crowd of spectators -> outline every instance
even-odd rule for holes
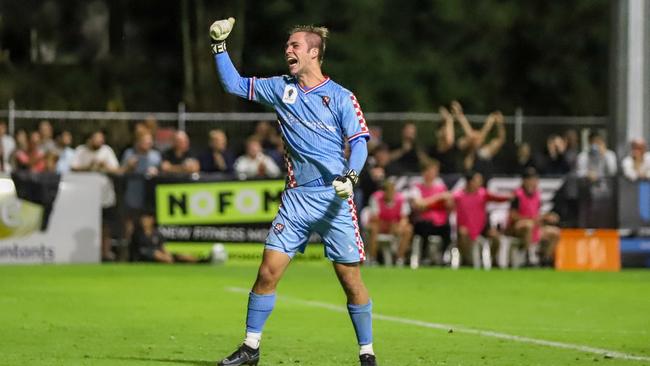
[[[473,242],[480,235],[493,240],[500,234],[479,228],[464,228],[452,234],[447,214],[463,205],[463,192],[470,194],[476,193],[488,200],[496,197],[483,191],[485,184],[494,174],[523,175],[534,171],[543,176],[571,176],[596,182],[603,178],[615,176],[621,164],[622,174],[630,180],[650,178],[650,156],[643,139],[631,141],[629,152],[620,162],[599,133],[591,132],[583,150],[578,131],[569,128],[561,134],[550,134],[539,149],[525,141],[511,148],[512,154],[502,153],[507,137],[504,115],[498,111],[490,113],[481,125],[472,125],[459,102],[453,101],[448,107],[439,107],[440,120],[429,140],[419,133],[417,124],[409,121],[403,124],[398,141],[393,144],[386,143],[372,126],[368,161],[360,176],[360,181],[355,194],[359,208],[369,207],[371,211],[368,240],[371,257],[377,256],[376,235],[386,232],[399,236],[398,263],[405,263],[411,235],[441,238],[441,250],[449,248],[452,237],[458,236],[458,243]],[[144,201],[148,199],[142,178],[163,175],[187,175],[220,173],[237,179],[281,178],[284,174],[284,144],[277,127],[267,121],[259,121],[250,135],[243,140],[238,136],[237,142],[244,144],[241,152],[231,149],[227,133],[221,129],[210,130],[205,141],[193,145],[187,133],[167,128],[160,130],[155,119],[151,117],[134,125],[132,144],[118,154],[108,145],[103,130],[94,130],[77,147],[69,130],[55,131],[48,120],[41,121],[35,130],[18,129],[13,136],[8,134],[6,122],[0,121],[0,172],[58,173],[91,171],[124,177],[123,205],[128,213],[125,225],[127,238],[139,229],[139,218],[150,211]],[[450,193],[439,175],[472,178],[483,182],[474,190]],[[391,176],[412,175],[422,172],[423,183],[409,188],[408,192],[393,192],[395,187],[387,182]],[[113,181],[107,178],[101,193],[104,216],[110,221],[117,200]],[[110,260],[109,229],[105,224],[103,255]],[[577,199],[577,188],[568,186],[565,193],[567,203]],[[396,204],[401,207],[389,215],[378,208],[389,209]],[[389,224],[376,221],[383,214],[390,218]]]

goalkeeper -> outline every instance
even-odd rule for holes
[[[290,75],[267,78],[240,77],[227,54],[225,41],[235,21],[230,18],[215,22],[210,29],[216,66],[223,87],[229,93],[271,106],[275,109],[286,146],[285,160],[287,167],[286,189],[283,195],[280,209],[270,228],[257,278],[249,295],[245,339],[242,345],[231,355],[221,361],[219,365],[257,365],[260,355],[259,347],[264,324],[274,307],[276,286],[296,252],[303,252],[311,233],[316,232],[322,237],[326,257],[332,261],[335,272],[347,296],[347,305],[360,347],[360,365],[376,365],[372,344],[371,302],[366,288],[361,278],[360,263],[365,257],[357,221],[357,214],[352,198],[353,188],[367,157],[368,129],[358,102],[353,94],[324,75],[321,70],[328,32],[325,27],[297,26],[291,30],[284,54]],[[350,159],[346,161],[343,151],[346,142],[350,144]]]

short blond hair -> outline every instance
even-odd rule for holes
[[[323,60],[326,47],[326,42],[328,38],[329,34],[329,30],[325,27],[321,26],[307,25],[296,25],[289,31],[289,35],[300,32],[304,32],[308,34],[307,41],[309,48],[316,48],[320,51],[318,57],[321,64]]]

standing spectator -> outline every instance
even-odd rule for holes
[[[457,147],[455,142],[454,119],[448,110],[443,105],[439,109],[439,113],[442,117],[442,121],[436,130],[436,145],[430,150],[429,155],[434,159],[438,161],[440,166],[440,173],[447,174],[458,173],[459,170],[458,163],[460,152]]]
[[[500,235],[497,229],[489,226],[488,216],[486,208],[489,201],[504,202],[510,200],[512,196],[504,196],[495,194],[488,191],[484,186],[483,175],[479,172],[468,172],[465,177],[466,181],[465,188],[454,193],[454,198],[457,217],[457,240],[459,249],[464,262],[468,263],[474,247],[479,244],[477,239],[482,236],[492,242],[497,241]]]
[[[542,175],[562,175],[567,174],[570,170],[570,166],[565,155],[567,148],[566,142],[560,135],[552,134],[548,136],[544,150],[537,159],[537,167]]]
[[[190,174],[198,172],[200,168],[198,160],[191,154],[190,147],[190,141],[188,135],[183,131],[177,131],[174,135],[172,147],[163,154],[162,157],[161,171],[164,173],[181,174]]]
[[[215,173],[213,172],[233,173],[235,157],[233,153],[228,147],[228,141],[225,132],[219,129],[210,130],[209,137],[209,146],[207,150],[199,156],[200,168],[201,172]]]
[[[622,167],[624,176],[631,181],[635,181],[639,179],[650,179],[650,152],[646,152],[646,142],[642,139],[636,139],[630,142],[630,154],[622,160]]]
[[[122,162],[122,168],[125,173],[130,173],[126,180],[126,184],[124,197],[127,214],[125,225],[125,238],[131,238],[133,231],[134,222],[139,218],[146,208],[147,188],[146,179],[150,177],[158,174],[161,161],[161,155],[157,150],[153,149],[153,138],[150,132],[142,132],[136,138],[134,146],[128,149],[123,153]]]
[[[11,172],[12,168],[11,159],[14,152],[16,148],[16,144],[14,138],[10,135],[7,134],[7,123],[4,121],[0,121],[0,173],[7,173]]]
[[[284,160],[283,143],[277,129],[268,121],[260,121],[256,124],[254,132],[251,136],[258,139],[262,146],[264,153],[271,157],[275,161],[278,166],[282,165]]]
[[[41,120],[38,126],[38,131],[40,135],[40,148],[42,152],[46,154],[50,154],[54,150],[56,149],[56,144],[53,138],[53,128],[49,120]]]
[[[417,128],[414,122],[406,122],[402,128],[400,144],[392,149],[390,154],[391,162],[400,173],[414,172],[418,171],[422,162],[426,161],[428,157],[420,147],[416,141],[417,135]]]
[[[372,157],[368,161],[366,168],[360,174],[358,187],[361,192],[361,203],[360,207],[364,207],[367,205],[371,195],[372,194],[380,189],[383,183],[388,177],[394,173],[390,165],[390,155],[388,146],[385,144],[380,144],[375,149]],[[357,198],[355,194],[355,199]]]
[[[528,254],[529,263],[533,265],[539,265],[538,253],[542,255],[542,259],[545,264],[549,264],[553,263],[555,247],[560,237],[560,230],[556,225],[559,221],[558,215],[552,212],[541,214],[541,208],[542,202],[538,176],[535,168],[528,168],[522,176],[522,186],[514,191],[514,198],[511,204],[508,229],[512,235],[520,239],[523,247]]]
[[[280,170],[275,162],[267,155],[263,153],[261,144],[259,140],[253,137],[247,140],[246,145],[246,153],[238,158],[234,164],[236,173],[240,176],[241,179],[254,178],[262,178],[266,177],[271,178],[276,178],[281,174]]]
[[[72,143],[72,134],[68,131],[62,131],[56,135],[56,146],[48,155],[48,170],[53,171],[59,174],[63,174],[69,172],[71,169],[71,164],[73,160],[75,152],[71,147]]]
[[[493,160],[495,156],[500,150],[505,142],[506,134],[503,115],[498,111],[491,113],[486,119],[483,126],[480,130],[474,130],[467,119],[459,102],[453,101],[451,105],[453,117],[459,122],[464,132],[464,136],[458,140],[458,148],[463,153],[462,166],[464,172],[475,171],[479,172],[488,180],[494,171]],[[494,126],[496,126],[497,132],[497,136],[487,142],[486,141],[488,135]]]
[[[25,170],[28,168],[21,165],[17,158],[18,156],[26,154],[29,147],[28,138],[27,132],[23,129],[18,129],[15,133],[14,139],[16,144],[16,148],[15,148],[13,153],[10,158],[11,164],[13,170]]]
[[[448,190],[444,182],[439,177],[439,164],[435,159],[429,163],[424,165],[422,172],[423,182],[417,184],[411,189],[410,196],[413,209],[415,213],[414,218],[414,234],[421,238],[424,245],[422,253],[431,253],[427,248],[430,236],[439,236],[442,240],[442,248],[438,248],[442,253],[451,242],[451,229],[448,220],[449,210],[453,208],[453,197]],[[435,253],[436,256],[440,253]]]
[[[569,167],[569,169],[574,171],[577,163],[577,157],[581,150],[577,131],[574,129],[570,129],[564,132],[564,138],[565,146],[564,153],[564,157]]]
[[[530,144],[526,142],[524,142],[517,145],[516,156],[516,162],[514,166],[514,171],[510,173],[514,173],[518,175],[522,174],[529,168],[535,168],[535,163],[532,154]]]
[[[606,142],[602,136],[595,132],[590,134],[589,139],[589,149],[578,154],[576,168],[577,176],[581,178],[587,178],[593,182],[603,178],[615,176],[617,172],[617,163],[615,153],[607,148]]]
[[[85,143],[77,147],[74,152],[70,166],[71,170],[77,172],[93,172],[104,173],[101,185],[102,223],[102,260],[114,260],[115,256],[111,250],[111,233],[114,231],[117,220],[117,215],[115,207],[116,201],[115,193],[113,181],[104,174],[113,174],[119,173],[119,164],[116,156],[112,148],[105,144],[105,134],[100,130],[96,130],[86,139]]]
[[[385,180],[383,190],[377,191],[371,195],[369,204],[370,216],[369,228],[370,234],[368,251],[371,262],[376,261],[378,249],[378,234],[392,234],[398,238],[399,242],[396,261],[395,264],[399,267],[403,266],[405,262],[405,256],[410,247],[411,240],[413,232],[413,227],[409,222],[410,208],[406,199],[402,193],[396,192],[395,183],[390,180]]]
[[[41,149],[41,139],[38,131],[33,131],[29,134],[29,138],[26,151],[21,149],[16,151],[15,157],[17,168],[23,170],[27,170],[34,173],[40,173],[46,171],[46,155]]]
[[[169,149],[173,144],[174,135],[176,131],[172,128],[168,127],[159,127],[158,120],[152,115],[148,115],[142,122],[143,127],[147,129],[152,135],[154,143],[154,148],[159,151],[163,151]]]

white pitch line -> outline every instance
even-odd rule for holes
[[[650,357],[631,354],[606,349],[574,344],[527,337],[486,330],[482,330],[460,326],[429,322],[399,317],[373,313],[373,319],[433,329],[437,329],[446,331],[453,330],[453,332],[463,333],[508,340],[517,342],[564,349],[574,350],[586,353],[591,353],[610,358],[638,361],[650,361]],[[320,308],[343,313],[349,312],[346,307],[326,303],[283,296],[277,298],[287,301],[308,306]],[[248,294],[251,290],[237,287],[227,287],[226,289],[231,292]]]

